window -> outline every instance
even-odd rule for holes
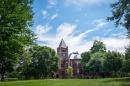
[[[68,63],[66,63],[66,67],[68,67]]]
[[[79,75],[79,69],[77,67],[77,72]]]
[[[64,66],[62,62],[61,66],[63,69]]]
[[[62,52],[66,52],[66,50],[62,50]]]
[[[77,64],[74,60],[73,65],[73,66],[77,66]]]

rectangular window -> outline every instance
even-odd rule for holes
[[[62,63],[61,65],[62,69],[64,66]]]
[[[68,63],[66,63],[66,67],[68,67]]]
[[[66,50],[62,50],[62,52],[66,52]]]

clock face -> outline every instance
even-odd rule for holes
[[[65,54],[62,55],[65,56]]]

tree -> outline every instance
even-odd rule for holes
[[[23,54],[22,53],[23,46],[24,47],[28,45],[33,44],[34,40],[35,40],[35,36],[34,33],[28,28],[31,27],[33,24],[32,16],[33,18],[32,6],[33,0],[11,0],[13,1],[5,0],[1,0],[0,7],[0,69],[1,81],[4,81],[4,77],[5,73],[12,71],[14,66],[19,60],[19,54]]]
[[[103,68],[105,73],[108,73],[112,75],[112,76],[116,74],[117,74],[118,71],[121,70],[122,66],[123,68],[123,55],[118,52],[112,51],[113,52],[109,51],[106,53],[106,56],[103,63]]]
[[[92,47],[91,46],[90,53],[91,53],[94,54],[92,53],[101,52],[106,52],[106,46],[103,42],[95,40]]]
[[[129,73],[130,71],[130,46],[129,44],[126,48],[125,55],[124,67],[124,71],[127,73]]]
[[[124,61],[123,70],[123,72],[128,73],[130,72],[130,59],[128,59]]]
[[[81,55],[82,58],[80,63],[84,68],[87,62],[88,63],[91,57],[90,52],[85,52],[81,54]]]
[[[87,73],[88,72],[89,72],[93,74],[94,76],[94,74],[98,74],[102,73],[102,68],[103,64],[102,64],[105,57],[105,54],[100,52],[95,52],[97,53],[94,53],[91,57],[90,61],[86,64],[86,68],[85,68]]]
[[[59,58],[56,53],[55,50],[49,47],[45,46],[41,46],[35,45],[37,46],[32,46],[34,47],[30,48],[30,52],[32,55],[32,65],[31,63],[32,67],[30,68],[34,69],[34,72],[32,72],[36,74],[34,75],[33,76],[37,78],[42,78],[46,77],[50,74],[51,74],[52,71],[57,72],[58,70],[58,62]]]
[[[107,20],[112,21],[117,20],[115,22],[115,26],[118,26],[119,24],[125,27],[128,31],[128,35],[130,35],[130,1],[128,0],[117,0],[119,1],[113,4],[111,4],[112,12],[112,17],[108,17]]]
[[[126,48],[125,54],[125,58],[126,60],[130,59],[130,42],[129,44]]]
[[[68,76],[69,74],[69,78],[72,77],[73,77],[73,68],[70,66],[68,66],[67,71]]]
[[[27,70],[30,64],[31,64],[31,60],[32,58],[30,52],[29,53],[28,49],[23,49],[23,52],[20,56],[19,54],[19,58],[20,62],[19,60],[17,64],[16,62],[16,66],[14,66],[14,71],[8,74],[8,77],[16,78],[21,79],[25,79],[24,75],[25,75],[26,72],[29,72]],[[28,75],[29,75],[29,74],[28,73]]]
[[[23,52],[21,56],[20,54],[20,61],[16,64],[18,65],[16,69],[17,71],[17,77],[20,79],[28,79],[26,77],[31,75],[29,74],[33,74],[28,72],[30,71],[27,69],[32,69],[28,67],[31,67],[30,64],[31,66],[31,62],[32,58],[31,54],[28,49],[27,47],[27,49],[23,49]],[[25,75],[26,75],[26,76],[25,77]]]

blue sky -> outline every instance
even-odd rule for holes
[[[108,22],[106,19],[106,18],[111,16],[112,15],[111,12],[110,4],[115,2],[118,0],[34,0],[33,9],[33,10],[35,14],[33,19],[34,21],[34,25],[32,28],[32,29],[37,35],[37,43],[42,46],[47,46],[51,47],[56,50],[62,38],[63,38],[65,42],[69,49],[69,53],[77,51],[80,53],[87,51],[91,48],[92,45],[94,40],[98,40],[103,42],[106,46],[108,50],[116,50],[120,52],[124,52],[125,50],[124,46],[125,47],[130,41],[127,39],[126,38],[126,29],[125,29],[122,27],[121,26],[117,27],[114,26],[114,22]]]

